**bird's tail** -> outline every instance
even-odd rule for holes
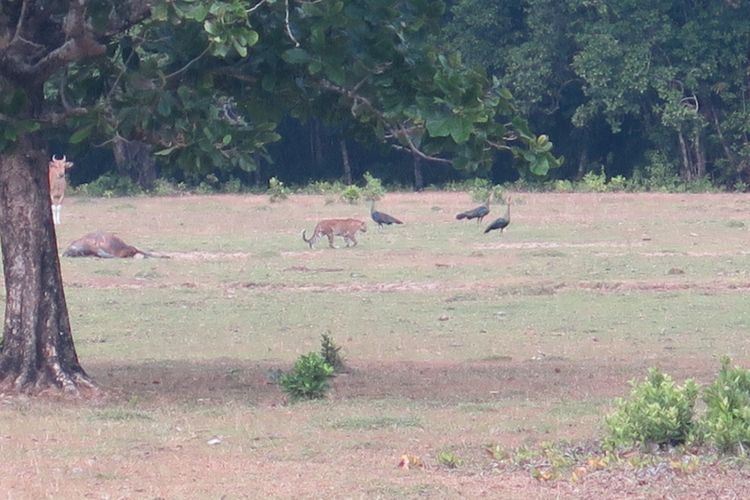
[[[459,220],[465,219],[467,217],[466,213],[460,213],[456,215],[456,219]]]
[[[484,234],[490,233],[489,232],[493,229],[491,228],[493,227],[489,226],[484,230]]]

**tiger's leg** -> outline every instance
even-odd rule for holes
[[[329,246],[332,248],[336,248],[334,244],[334,236],[333,232],[331,232],[327,234],[327,236],[329,240]]]

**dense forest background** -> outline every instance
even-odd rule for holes
[[[750,2],[739,0],[457,0],[447,2],[428,43],[446,52],[458,51],[463,62],[495,79],[512,92],[518,110],[529,119],[532,131],[547,134],[554,143],[554,154],[566,158],[562,166],[539,178],[513,167],[510,155],[498,152],[490,165],[452,165],[422,160],[386,145],[374,136],[360,133],[347,113],[329,113],[325,105],[311,106],[303,113],[285,111],[283,116],[274,117],[274,131],[278,139],[246,154],[253,159],[251,167],[223,168],[214,172],[169,168],[169,157],[154,156],[152,151],[123,151],[106,144],[94,148],[90,141],[67,141],[74,129],[63,131],[51,143],[52,149],[75,159],[77,167],[70,172],[73,185],[90,183],[103,175],[111,182],[129,177],[133,183],[148,186],[156,177],[189,185],[265,187],[273,176],[292,186],[318,181],[358,182],[367,170],[389,185],[412,188],[482,177],[494,182],[580,181],[589,172],[609,179],[619,176],[640,189],[664,189],[689,185],[745,191],[750,181],[750,111],[747,100],[750,71]],[[140,163],[154,163],[145,177]]]

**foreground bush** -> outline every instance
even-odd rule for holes
[[[694,426],[693,420],[694,408],[698,393],[698,386],[693,380],[687,380],[682,388],[677,386],[671,378],[657,369],[651,368],[644,382],[639,384],[631,383],[634,387],[628,400],[616,399],[617,410],[606,418],[609,435],[606,443],[611,447],[641,445],[650,446],[674,445],[684,443],[692,433]]]
[[[314,351],[306,355],[303,355],[297,360],[293,369],[288,373],[282,376],[280,383],[283,389],[289,396],[292,401],[304,399],[319,399],[325,396],[330,387],[328,380],[334,373],[334,368],[326,362],[324,358],[319,354]]]
[[[724,358],[716,381],[704,390],[703,399],[707,406],[706,413],[701,425],[704,439],[724,452],[747,454],[746,448],[750,445],[750,371],[736,367],[731,367],[729,358]]]

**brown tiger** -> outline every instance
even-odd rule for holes
[[[351,241],[355,247],[357,244],[356,235],[357,231],[366,232],[367,228],[365,222],[357,219],[350,219],[325,219],[320,221],[316,226],[310,239],[306,239],[306,230],[303,230],[302,237],[305,242],[309,244],[310,248],[324,235],[328,237],[330,247],[335,249],[334,242],[334,236],[342,236],[346,242],[348,248]]]

